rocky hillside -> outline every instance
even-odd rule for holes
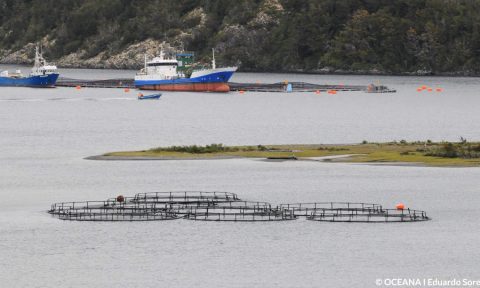
[[[224,65],[238,65],[242,71],[292,71],[326,73],[338,72],[343,73],[434,74],[480,75],[480,1],[408,0],[389,1],[379,0],[122,0],[44,0],[40,1],[22,0],[0,0],[0,63],[14,63],[31,64],[35,42],[42,42],[47,58],[64,67],[115,68],[137,68],[143,65],[143,54],[155,55],[163,41],[179,49],[195,51],[199,60],[210,61],[210,48],[215,48],[219,62]]]

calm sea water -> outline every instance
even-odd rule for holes
[[[279,82],[284,80],[339,84],[383,84],[398,90],[395,94],[369,94],[357,92],[341,92],[336,95],[308,93],[165,93],[160,101],[136,101],[136,91],[127,93],[119,89],[58,89],[0,88],[0,287],[375,287],[376,278],[400,278],[479,279],[479,239],[480,168],[429,168],[295,162],[275,163],[253,160],[175,161],[88,161],[82,157],[118,150],[139,149],[168,145],[210,144],[358,143],[362,141],[419,140],[457,140],[461,137],[480,141],[479,78],[339,76],[237,73],[234,82]],[[274,223],[208,223],[183,220],[146,223],[94,223],[66,222],[50,217],[46,212],[51,203],[63,201],[101,200],[121,194],[130,196],[141,191],[212,190],[233,192],[245,199],[278,203],[325,201],[374,202],[391,208],[400,201],[412,208],[426,210],[434,220],[424,223],[386,224],[342,224],[318,223],[302,220]],[[134,71],[64,70],[64,76],[75,78],[101,78],[130,77]],[[416,92],[419,84],[443,88],[445,92]]]

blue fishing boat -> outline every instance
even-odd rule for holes
[[[161,93],[148,95],[143,95],[141,92],[138,96],[138,100],[158,100],[162,95]]]
[[[42,88],[47,87],[55,87],[56,82],[59,76],[56,65],[48,65],[43,56],[37,45],[35,53],[35,60],[34,65],[29,76],[24,76],[20,70],[16,70],[16,71],[12,73],[8,71],[4,71],[0,72],[0,86],[11,86],[34,87],[38,87]]]

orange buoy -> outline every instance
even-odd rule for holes
[[[434,90],[432,88],[428,88],[427,90],[428,92],[432,92]]]
[[[124,91],[126,93],[130,92],[130,89],[129,88],[125,88]]]
[[[422,92],[424,90],[421,88],[417,88],[417,92]]]
[[[421,88],[425,90],[426,88],[427,90],[427,86],[425,85],[421,86]]]
[[[316,90],[315,92],[316,94],[320,94],[320,90]]]
[[[81,88],[82,87],[78,85],[75,87],[76,90],[80,90]]]
[[[244,90],[240,90],[239,92],[240,94],[244,94],[246,92]]]
[[[116,201],[122,203],[120,202],[124,202],[125,199],[123,195],[120,195],[116,197]]]
[[[443,89],[441,88],[436,88],[436,92],[443,92]]]
[[[405,209],[405,205],[402,203],[400,203],[396,205],[396,209],[399,210],[404,210]]]

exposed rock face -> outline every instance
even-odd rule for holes
[[[142,42],[131,45],[124,50],[117,54],[109,55],[105,52],[102,52],[92,58],[84,59],[85,52],[83,51],[70,54],[59,59],[56,63],[61,67],[99,68],[118,69],[137,69],[144,66],[144,55],[146,54],[150,57],[157,55],[161,46],[161,41],[149,39]]]
[[[162,43],[163,42],[156,40],[149,39],[129,46],[124,50],[119,53],[108,55],[107,52],[102,52],[95,56],[90,58],[85,58],[85,51],[78,51],[65,56],[59,59],[47,59],[48,62],[54,63],[60,67],[71,68],[90,68],[123,69],[137,69],[144,66],[144,56],[146,53],[148,57],[157,56]],[[21,49],[13,52],[4,50],[0,52],[0,64],[25,64],[29,65],[33,64],[35,47],[36,43],[29,43]]]
[[[29,43],[21,49],[17,51],[13,51],[5,50],[0,51],[0,64],[31,64],[34,62],[35,44],[33,43]]]
[[[263,3],[263,9],[265,10],[274,11],[281,12],[279,11],[284,11],[284,9],[279,0],[265,0]]]
[[[278,16],[284,11],[283,7],[278,0],[265,0],[260,8],[257,12],[256,17],[251,21],[247,24],[251,27],[255,27],[267,29],[279,24]]]

